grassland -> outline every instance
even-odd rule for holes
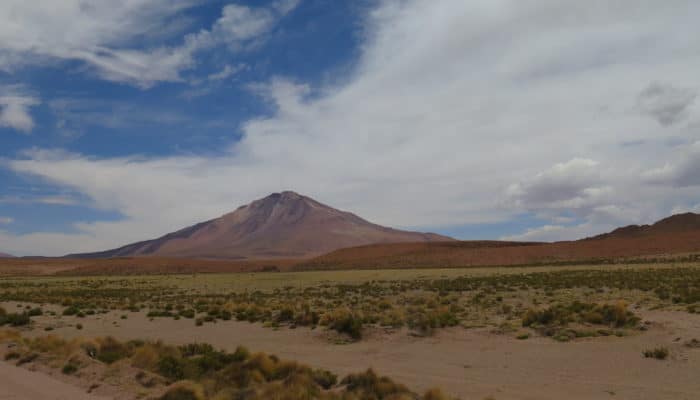
[[[617,324],[608,318],[597,318],[607,310],[593,310],[594,305],[624,308],[632,304],[636,307],[678,309],[690,312],[700,311],[700,268],[694,264],[662,264],[653,266],[636,265],[551,267],[349,271],[126,276],[13,278],[0,280],[0,301],[60,304],[65,315],[93,315],[113,310],[147,313],[150,318],[192,319],[198,325],[216,321],[233,319],[261,323],[268,327],[325,326],[358,341],[366,330],[409,327],[415,334],[428,335],[437,329],[453,326],[474,327],[492,326],[505,332],[515,332],[527,327],[556,338],[569,324],[590,325],[581,335],[602,334],[624,334],[620,328],[634,329],[633,324]],[[556,326],[551,329],[536,329],[541,323],[525,323],[527,312],[563,311],[574,310],[567,315],[555,317]],[[586,319],[575,310],[582,307],[591,315]]]

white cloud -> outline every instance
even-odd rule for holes
[[[210,81],[219,81],[224,80],[230,77],[246,67],[246,64],[239,64],[235,66],[227,65],[219,72],[208,75],[207,79]]]
[[[269,8],[253,8],[231,4],[223,8],[221,17],[214,24],[211,30],[205,30],[184,36],[181,46],[151,46],[145,49],[141,48],[143,40],[169,30],[173,18],[200,1],[196,0],[137,0],[127,1],[95,0],[88,3],[81,0],[37,0],[29,2],[22,0],[6,0],[0,10],[0,69],[11,71],[23,65],[48,63],[57,60],[80,60],[90,66],[101,78],[112,81],[123,82],[146,88],[163,81],[182,81],[181,72],[195,66],[195,56],[198,52],[221,45],[237,48],[269,32],[277,21],[293,8],[281,7],[276,3]]]
[[[507,193],[514,206],[530,210],[553,209],[568,210],[589,207],[595,204],[611,190],[604,185],[598,162],[589,159],[575,158],[565,163],[558,163],[546,171],[538,173],[534,178],[518,183],[509,186]]]
[[[700,140],[683,149],[678,157],[674,161],[666,163],[663,167],[658,168],[645,172],[644,177],[650,182],[662,185],[669,185],[679,187],[695,187],[700,186]]]
[[[22,86],[16,85],[10,85],[4,86],[0,85],[0,127],[8,127],[19,131],[25,133],[31,132],[35,124],[30,112],[30,108],[40,104],[40,100],[35,96],[27,92]]]
[[[696,142],[698,132],[688,128],[699,122],[696,108],[684,109],[685,124],[660,125],[637,111],[638,95],[653,82],[664,81],[678,88],[695,87],[700,66],[700,31],[695,16],[700,14],[700,3],[688,0],[640,0],[565,2],[552,0],[470,1],[384,0],[367,15],[360,58],[351,74],[333,85],[318,87],[278,78],[255,88],[275,106],[275,113],[250,120],[241,127],[245,136],[223,155],[151,158],[135,157],[103,159],[82,155],[38,151],[10,163],[14,171],[36,175],[89,196],[99,207],[117,210],[127,217],[125,221],[81,225],[81,236],[51,237],[54,250],[75,251],[75,246],[101,248],[150,237],[220,214],[273,191],[293,189],[384,224],[396,226],[433,226],[505,221],[522,212],[542,213],[560,227],[563,207],[578,209],[577,220],[584,221],[577,235],[605,228],[605,222],[627,221],[646,222],[698,197],[696,189],[649,186],[639,179],[644,169],[675,159],[676,149],[663,143],[669,136]],[[215,28],[189,40],[196,42],[224,32],[241,39],[265,23],[242,30]],[[49,238],[14,239],[15,246],[38,243]],[[231,21],[241,12],[231,8]],[[515,182],[517,191],[506,192]]]

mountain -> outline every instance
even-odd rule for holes
[[[12,258],[15,257],[9,254],[0,252],[0,258]]]
[[[219,218],[197,224],[155,239],[127,245],[116,249],[93,253],[67,255],[76,258],[101,258],[142,256],[208,258],[249,259],[300,258],[315,256],[341,248],[379,243],[449,241],[454,239],[436,234],[402,231],[373,224],[351,213],[338,210],[291,191],[273,194],[244,206]]]
[[[302,260],[292,268],[297,270],[408,268],[432,268],[521,265],[551,265],[559,263],[605,263],[617,260],[700,259],[700,214],[687,213],[670,216],[651,225],[633,225],[619,228],[607,233],[589,238],[573,241],[562,241],[551,243],[531,243],[484,241],[466,241],[380,244],[341,249],[307,260]]]
[[[631,225],[619,228],[607,233],[584,239],[587,240],[596,240],[614,238],[620,239],[660,235],[688,233],[689,232],[700,232],[700,214],[692,213],[688,213],[678,214],[662,219],[651,225]]]

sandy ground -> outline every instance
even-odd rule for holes
[[[157,319],[151,322],[142,313],[129,313],[126,321],[119,318],[122,312],[84,318],[40,316],[33,330],[28,335],[45,335],[44,326],[56,327],[51,333],[67,337],[89,337],[110,335],[122,339],[158,339],[171,343],[206,342],[231,351],[239,345],[331,370],[340,375],[372,367],[419,392],[435,385],[463,399],[483,399],[489,396],[496,400],[513,399],[634,399],[675,400],[700,398],[700,350],[685,347],[683,343],[693,338],[700,338],[700,315],[666,311],[640,312],[645,319],[652,322],[649,331],[622,338],[610,337],[583,339],[563,344],[541,336],[519,341],[511,336],[491,334],[488,330],[455,328],[441,331],[432,338],[414,338],[403,331],[394,334],[376,333],[358,343],[332,344],[325,329],[271,329],[245,322],[227,321],[196,327],[192,320]],[[672,355],[665,361],[642,358],[641,351],[660,346],[669,347]],[[78,331],[73,325],[79,322],[85,327]],[[10,311],[15,304],[5,303],[4,307]]]
[[[107,400],[107,399],[85,393],[83,389],[78,388],[67,383],[62,382],[40,372],[33,372],[23,368],[19,368],[7,363],[0,362],[0,400]]]

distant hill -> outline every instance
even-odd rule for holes
[[[15,257],[9,254],[0,252],[0,258],[13,258]]]
[[[373,224],[351,213],[338,210],[291,191],[273,194],[244,206],[219,218],[197,224],[152,240],[135,243],[115,249],[94,253],[68,255],[69,258],[141,257],[145,256],[226,259],[244,260],[249,259],[301,258],[315,256],[341,248],[379,243],[448,241],[455,239],[435,234],[402,231]]]
[[[595,263],[634,258],[667,257],[671,255],[700,254],[700,215],[688,213],[671,216],[650,225],[622,227],[608,233],[576,241],[564,241],[552,243],[530,243],[487,241],[439,242],[403,244],[380,244],[342,249],[296,264],[294,270],[344,269],[417,268],[522,265],[591,262]]]
[[[631,238],[648,236],[685,233],[692,232],[700,232],[700,214],[692,213],[686,213],[682,214],[678,214],[662,219],[651,225],[631,225],[619,228],[607,233],[588,238],[585,240],[595,240],[615,238]]]

